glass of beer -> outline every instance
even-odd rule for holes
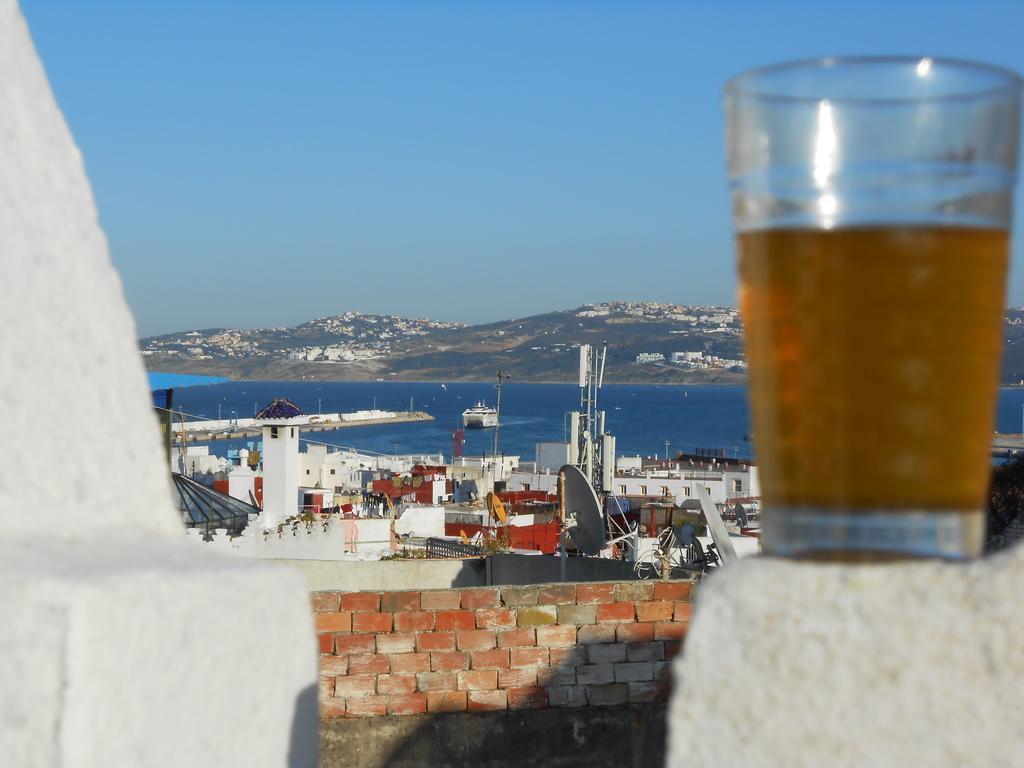
[[[993,66],[929,57],[867,57],[795,62],[743,73],[725,86],[728,163],[737,247],[755,450],[762,491],[762,544],[767,554],[828,560],[867,561],[909,557],[969,558],[982,552],[1000,357],[1014,183],[1017,169],[1021,82],[1016,74]]]

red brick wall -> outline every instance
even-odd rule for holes
[[[632,581],[400,592],[315,592],[312,596],[320,647],[320,700],[322,717],[349,717],[570,706],[594,706],[660,700],[667,698],[671,659],[679,652],[691,614],[691,581],[639,582]]]

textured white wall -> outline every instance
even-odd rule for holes
[[[675,669],[676,688],[670,706],[669,768],[724,766],[771,768],[898,766],[1009,768],[1024,765],[1024,709],[1021,705],[1021,682],[1024,677],[1024,621],[1018,603],[1024,584],[1024,553],[1018,550],[967,565],[935,562],[852,566],[812,564],[762,558],[744,560],[710,576],[698,588],[696,616]]]
[[[316,764],[317,723],[316,694],[317,657],[308,599],[300,574],[280,566],[212,555],[188,544],[171,500],[166,465],[136,344],[135,328],[110,261],[79,152],[56,105],[15,0],[0,0],[0,407],[5,435],[21,436],[0,442],[0,765],[94,768],[113,766],[311,766]],[[32,482],[57,456],[67,459],[61,482],[41,486]]]

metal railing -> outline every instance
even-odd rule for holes
[[[444,558],[458,558],[480,556],[484,554],[483,548],[478,546],[455,541],[437,538],[428,538],[425,543],[425,547],[429,557]]]

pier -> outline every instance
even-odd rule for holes
[[[175,425],[175,440],[180,441],[184,434],[186,442],[203,442],[260,436],[262,428],[251,419],[245,419],[234,422],[187,422]],[[367,426],[405,423],[425,421],[433,421],[434,417],[426,412],[416,411],[390,413],[362,418],[352,418],[353,414],[338,414],[339,418],[325,418],[299,426],[299,432],[319,432]]]
[[[1024,452],[1024,435],[1020,434],[995,434],[991,446],[991,452],[993,456],[1004,456],[1011,457]]]

